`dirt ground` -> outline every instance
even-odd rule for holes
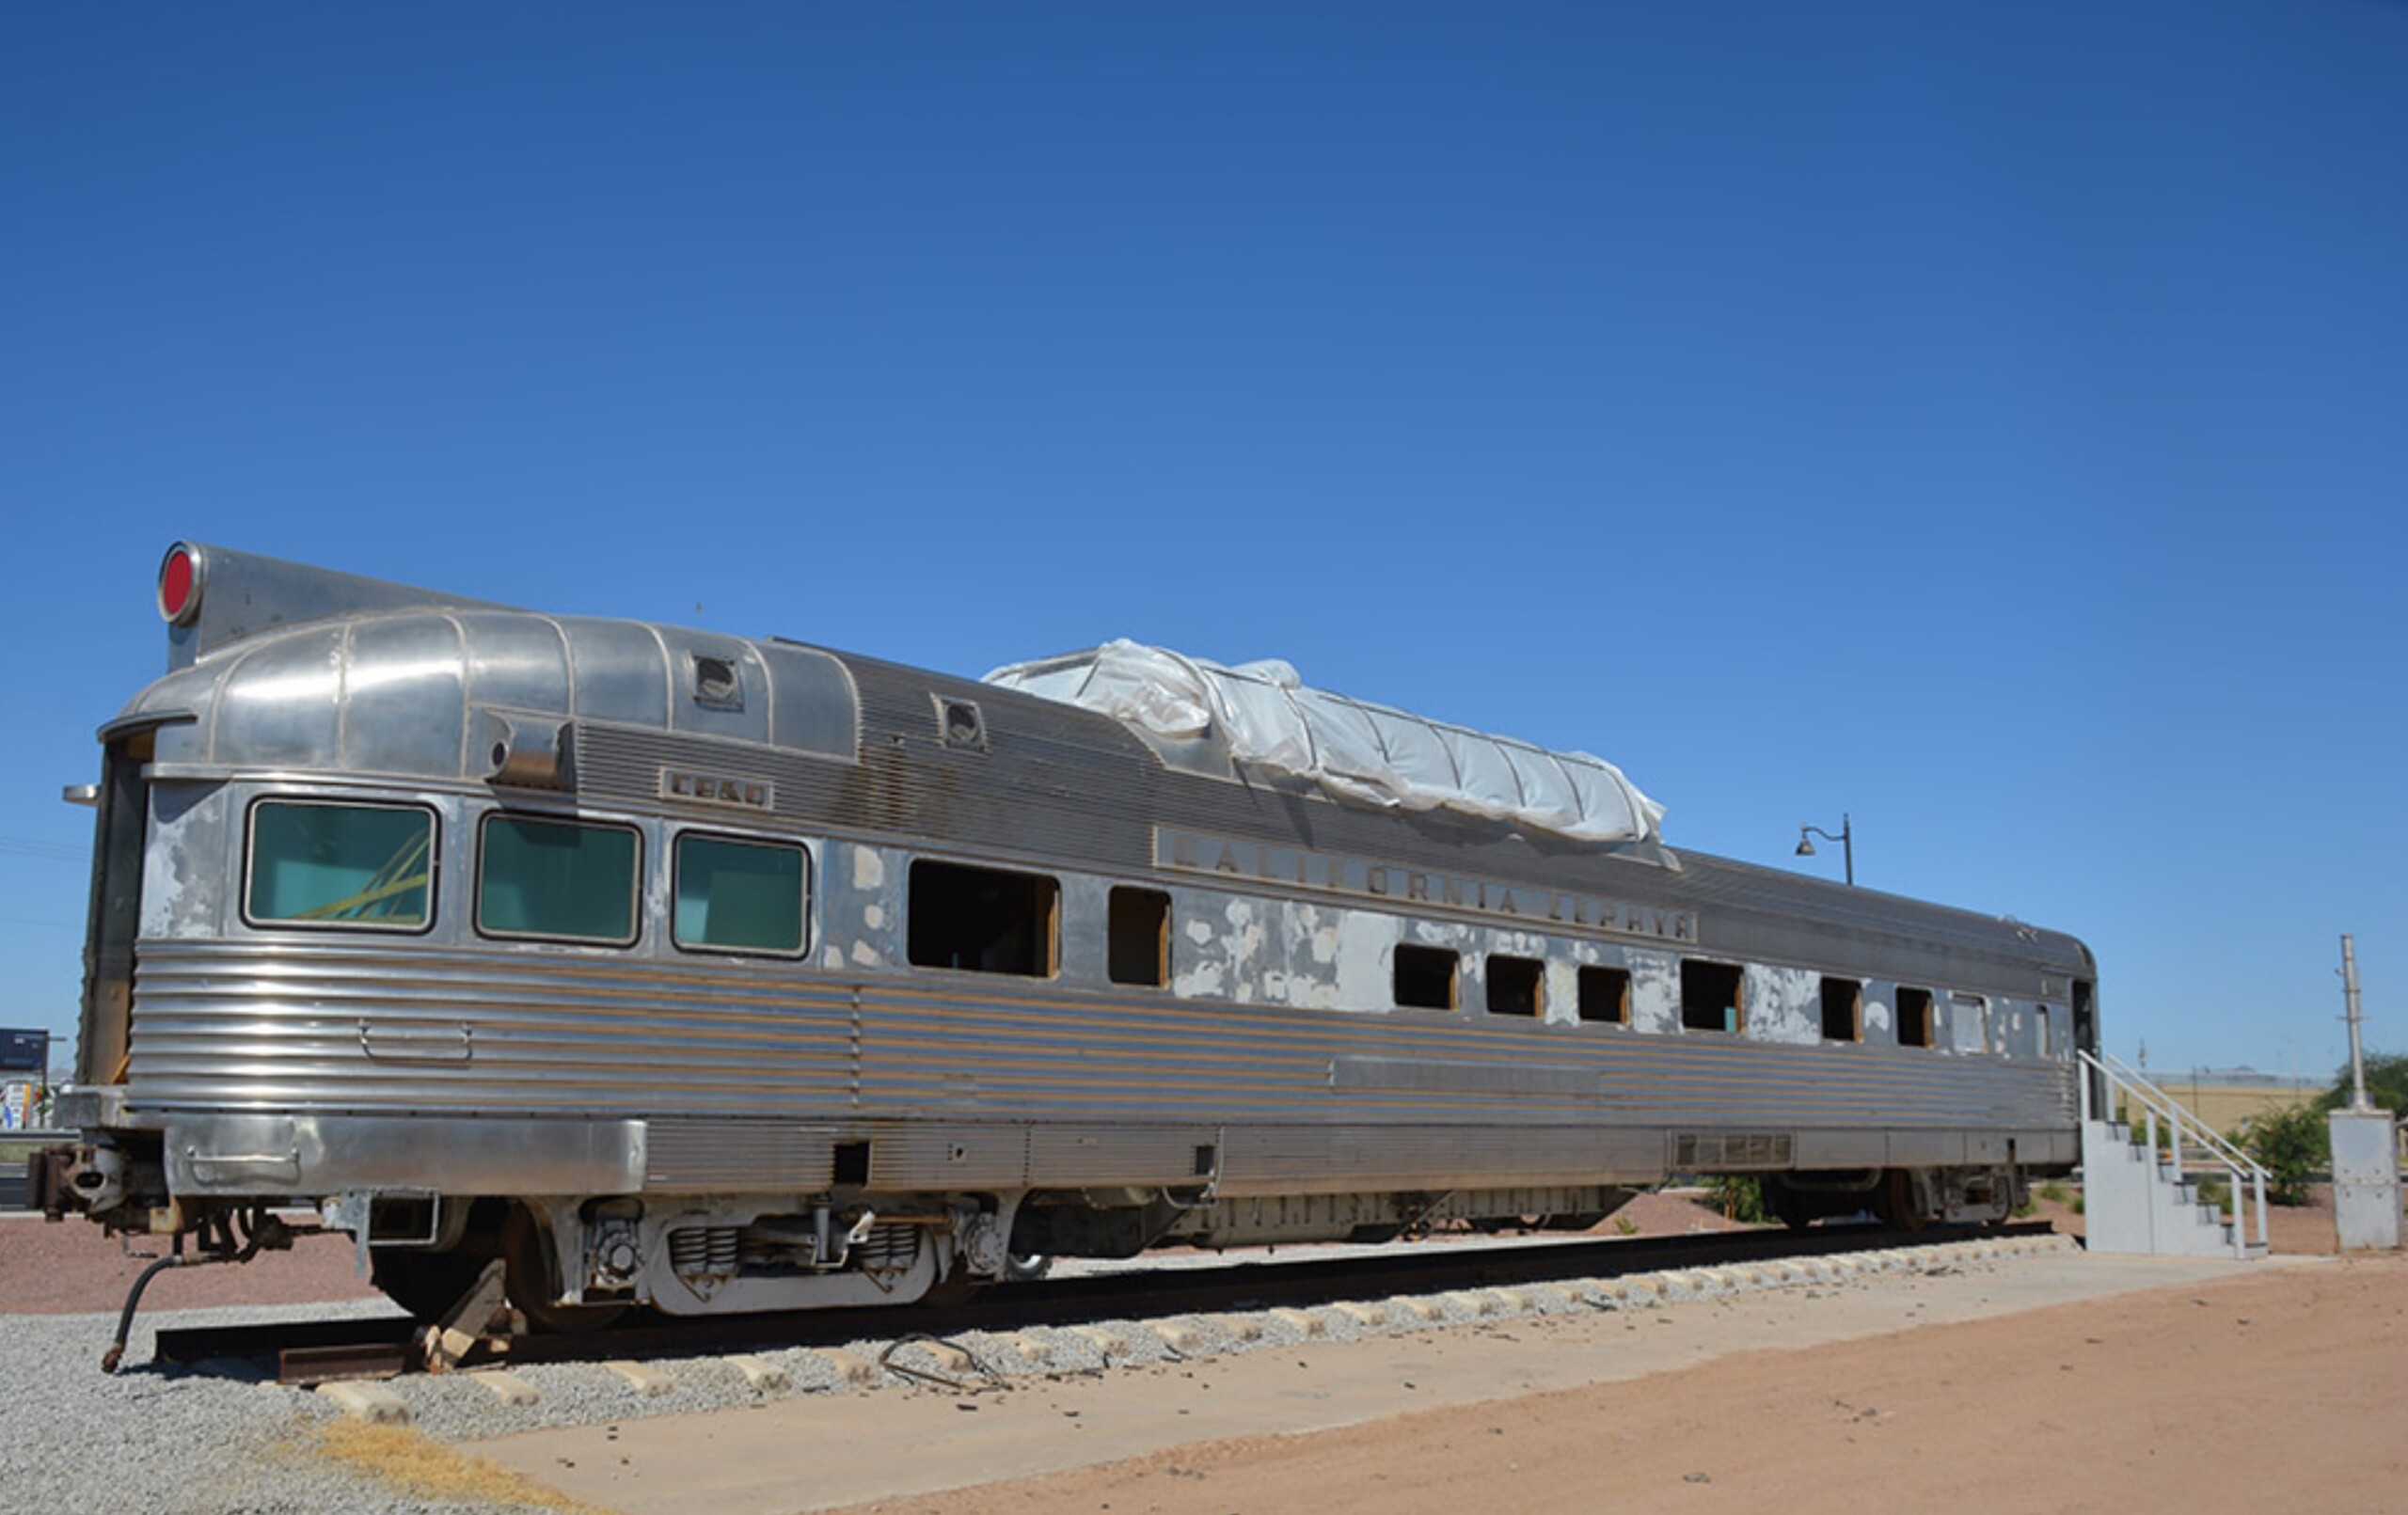
[[[1213,1441],[1059,1475],[855,1507],[856,1515],[1212,1515],[1339,1508],[1374,1515],[1437,1515],[1467,1507],[1514,1511],[1781,1511],[1782,1515],[1859,1515],[1893,1509],[2125,1514],[2139,1508],[2180,1509],[2186,1515],[2400,1509],[2408,1501],[2408,1445],[2400,1438],[2400,1404],[2408,1398],[2408,1260],[2388,1256],[2250,1269],[2218,1279],[1959,1324],[1927,1326],[1802,1349],[1745,1351],[1646,1378],[1406,1414],[1316,1434]]]
[[[32,1215],[0,1216],[0,1314],[55,1314],[116,1311],[150,1258],[168,1250],[161,1240],[133,1238],[125,1247],[90,1223],[76,1218],[53,1224]],[[155,1278],[144,1295],[143,1313],[219,1306],[382,1298],[364,1279],[354,1275],[354,1249],[346,1236],[307,1238],[285,1254],[263,1254],[247,1264],[172,1269]]]

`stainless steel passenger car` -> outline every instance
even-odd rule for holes
[[[1131,1255],[1152,1245],[1385,1237],[1436,1221],[1543,1215],[1585,1224],[1671,1173],[1759,1175],[1787,1219],[1873,1208],[1896,1217],[2003,1218],[2027,1175],[2076,1160],[2074,1048],[2096,1046],[2091,955],[2066,935],[1640,842],[1583,843],[1470,817],[1345,804],[1198,742],[1156,740],[1079,707],[787,641],[524,611],[179,543],[160,576],[173,666],[105,727],[78,1082],[63,1105],[87,1140],[69,1197],[108,1227],[230,1239],[229,1218],[301,1203],[357,1237],[380,1284],[413,1309],[439,1311],[499,1255],[521,1307],[561,1325],[642,1304],[675,1316],[908,1301],[1004,1275],[1015,1254]]]

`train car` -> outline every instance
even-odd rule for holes
[[[1038,1255],[1130,1255],[1160,1246],[1384,1239],[1445,1222],[1592,1223],[1670,1174],[1754,1175],[1788,1221],[1870,1210],[1898,1222],[2004,1218],[2027,1177],[2077,1160],[2075,1049],[2097,1044],[2092,955],[2065,934],[1668,847],[1654,807],[1609,766],[1309,689],[1275,665],[1227,670],[1123,644],[966,680],[775,639],[533,612],[180,542],[157,581],[171,666],[103,729],[91,913],[76,1081],[60,1109],[82,1137],[53,1203],[215,1256],[246,1255],[298,1206],[354,1238],[377,1285],[414,1312],[438,1314],[500,1260],[514,1302],[541,1324],[571,1329],[640,1306],[675,1317],[942,1300]]]

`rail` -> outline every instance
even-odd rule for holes
[[[2270,1251],[2265,1188],[2269,1171],[2112,1053],[2077,1050],[2082,1063],[2103,1077],[2108,1092],[2106,1111],[2094,1110],[2094,1081],[2086,1076],[2079,1080],[2083,1121],[2112,1120],[2121,1093],[2128,1118],[2134,1106],[2141,1112],[2147,1148],[2153,1154],[2159,1150],[2158,1133],[2161,1121],[2168,1133],[2164,1160],[2176,1183],[2183,1180],[2183,1145],[2188,1142],[2210,1154],[2210,1164],[2222,1167],[2229,1177],[2232,1211],[2231,1235],[2235,1257],[2246,1257],[2251,1244],[2242,1199],[2244,1178],[2251,1192],[2256,1224],[2256,1247]]]

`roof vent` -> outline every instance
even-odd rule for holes
[[[947,748],[984,750],[987,745],[982,715],[974,702],[941,698],[937,701],[942,740]]]
[[[712,709],[738,711],[743,710],[743,696],[737,663],[734,658],[698,653],[692,655],[693,698],[697,704]]]

